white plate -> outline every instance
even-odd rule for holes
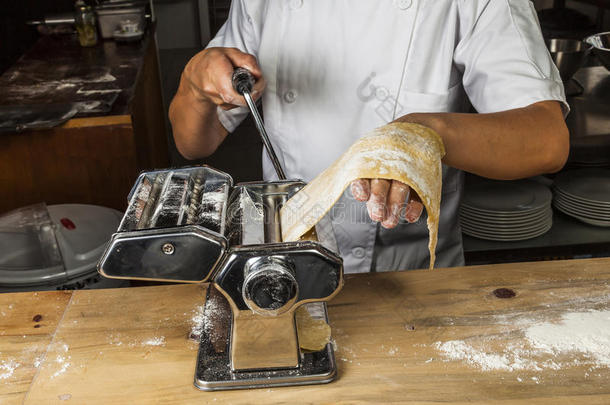
[[[490,220],[486,218],[475,217],[471,217],[467,215],[460,214],[460,220],[464,221],[481,226],[512,226],[510,227],[527,226],[534,222],[538,222],[542,220],[547,218],[552,217],[552,210],[550,207],[549,210],[535,217],[522,220],[515,221],[497,220]]]
[[[478,215],[474,215],[466,211],[461,210],[459,213],[460,217],[466,220],[479,223],[485,224],[518,225],[531,223],[552,215],[552,207],[550,206],[542,211],[533,215],[525,217],[515,217],[511,218],[501,217],[494,217]]]
[[[561,199],[567,202],[569,202],[591,209],[606,211],[610,213],[610,204],[597,204],[586,201],[579,198],[565,193],[557,192],[554,197],[556,199]]]
[[[589,211],[584,210],[581,208],[567,205],[559,201],[554,202],[554,206],[558,208],[563,212],[572,214],[581,217],[585,217],[594,220],[606,221],[610,221],[610,215],[604,215],[597,213]]]
[[[555,178],[554,183],[561,191],[579,198],[595,203],[610,204],[610,169],[583,169],[579,170],[569,171],[560,174]]]
[[[506,232],[521,232],[526,233],[540,228],[547,225],[552,222],[552,214],[549,215],[534,222],[527,224],[512,226],[499,225],[481,224],[473,222],[460,218],[460,224],[480,231],[485,233]]]
[[[505,181],[498,181],[486,179],[474,176],[468,176],[464,193],[463,204],[468,207],[474,209],[497,213],[504,213],[508,214],[517,213],[523,213],[540,209],[549,204],[552,198],[552,194],[549,188],[542,184],[531,180]]]
[[[601,206],[610,207],[610,203],[606,202],[593,200],[581,197],[567,192],[558,188],[555,188],[555,195],[559,194],[561,195],[570,197],[579,201],[594,205]]]
[[[550,204],[542,209],[523,214],[494,214],[484,213],[472,210],[470,208],[462,206],[460,210],[460,213],[465,216],[472,218],[482,219],[490,221],[516,222],[534,219],[542,216],[550,210],[552,209]]]
[[[584,212],[591,215],[595,217],[599,216],[602,217],[610,217],[610,211],[601,209],[591,208],[578,203],[575,203],[571,201],[563,199],[559,197],[555,199],[555,203],[559,203],[567,208],[572,209],[576,212]]]
[[[470,232],[463,229],[464,234],[486,240],[503,241],[518,241],[522,240],[531,239],[542,235],[546,233],[550,230],[551,226],[547,227],[549,228],[542,229],[536,232],[534,232],[528,235],[512,236],[500,236],[494,235],[490,236],[482,234],[475,232]]]
[[[476,228],[465,224],[461,224],[462,229],[466,230],[470,232],[480,234],[480,235],[502,237],[513,237],[526,236],[544,229],[548,229],[552,224],[552,220],[546,222],[530,228],[525,229],[513,230],[486,229]]]
[[[576,215],[571,212],[566,211],[562,209],[562,208],[558,206],[558,210],[569,216],[570,216],[583,222],[591,225],[603,227],[610,227],[610,221],[604,221],[592,219]]]
[[[115,30],[113,34],[113,37],[115,40],[127,42],[134,41],[138,40],[142,38],[144,33],[143,31],[129,32],[124,32],[119,30]]]
[[[483,231],[519,231],[517,230],[524,231],[532,230],[542,225],[547,224],[552,221],[552,211],[551,213],[537,220],[526,223],[518,224],[494,224],[482,223],[474,221],[464,218],[460,217],[460,224],[476,229]]]
[[[538,214],[547,210],[550,205],[550,202],[541,207],[534,209],[526,211],[515,211],[511,212],[501,211],[492,211],[479,209],[475,207],[470,206],[466,204],[461,204],[462,209],[471,213],[475,215],[480,215],[492,217],[506,218],[510,218],[527,217]]]

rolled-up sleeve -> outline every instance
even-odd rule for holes
[[[205,48],[216,47],[223,47],[236,48],[244,52],[257,56],[258,42],[253,25],[253,21],[248,12],[245,4],[246,0],[232,0],[229,15],[227,20],[212,40],[208,44]],[[249,111],[246,107],[240,107],[227,111],[218,107],[217,110],[218,117],[221,123],[229,132],[233,132],[246,117]]]
[[[471,9],[463,8],[461,18],[462,33],[454,54],[454,62],[463,72],[463,82],[464,88],[474,108],[481,113],[495,112],[522,107],[545,100],[558,100],[562,105],[564,116],[570,111],[566,101],[562,81],[546,47],[533,4],[528,0],[482,0],[469,3],[474,5]]]

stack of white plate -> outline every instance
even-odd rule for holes
[[[555,178],[554,185],[554,196],[553,205],[560,211],[581,221],[592,225],[610,227],[610,169],[583,169],[561,173]]]
[[[537,237],[547,232],[552,227],[552,210],[551,206],[552,194],[547,186],[532,180],[506,181],[497,181],[485,179],[479,177],[469,176],[466,181],[464,196],[460,211],[460,224],[464,234],[482,239],[501,241],[517,241]]]

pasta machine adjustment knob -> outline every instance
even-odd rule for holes
[[[261,315],[275,316],[285,312],[292,308],[298,297],[298,285],[293,267],[286,258],[277,256],[272,256],[268,257],[258,257],[248,260],[244,268],[245,275],[242,289],[243,299],[246,304],[252,311]]]

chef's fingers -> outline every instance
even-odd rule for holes
[[[386,200],[391,184],[389,180],[381,179],[372,179],[370,182],[370,196],[367,202],[367,210],[372,220],[379,222],[384,220],[386,213]]]
[[[251,94],[254,100],[258,100],[261,97],[264,90],[266,86],[266,82],[264,78],[265,77],[260,77],[255,83]]]
[[[248,70],[257,79],[262,78],[262,72],[255,57],[251,54],[245,53],[236,48],[224,48],[225,53],[228,59],[232,62],[233,66],[238,67],[242,67]]]
[[[226,48],[226,56],[232,63],[234,67],[242,67],[248,70],[253,76],[255,80],[252,91],[252,97],[256,100],[261,96],[266,84],[259,65],[256,58],[253,55],[241,52],[238,48]]]
[[[404,183],[394,180],[391,183],[387,198],[386,218],[381,223],[382,227],[389,229],[394,227],[398,224],[400,217],[400,213],[408,197],[410,191],[410,187]]]
[[[210,99],[224,110],[230,110],[237,107],[242,106],[246,106],[246,102],[242,95],[238,94],[236,98],[232,98],[228,103],[225,98],[215,97],[212,95],[207,95]],[[260,78],[254,85],[252,90],[251,95],[254,101],[257,101],[262,95],[264,89],[266,85],[264,78]]]
[[[233,71],[233,65],[231,61],[225,54],[223,48],[211,48],[198,54],[191,59],[185,68],[182,77],[189,85],[197,99],[210,101],[215,104],[221,106],[225,104],[241,104],[245,104],[242,97],[233,89],[231,79]]]
[[[218,105],[221,109],[226,111],[231,110],[238,107],[237,105],[231,104],[221,103],[223,104],[218,104]]]
[[[362,202],[366,202],[369,198],[370,194],[370,179],[356,179],[351,184],[351,190],[353,197],[357,200]]]
[[[213,83],[223,103],[228,104],[241,105],[245,105],[245,101],[241,95],[233,88],[232,77],[235,67],[230,58],[226,57],[225,56],[224,61],[218,61],[216,67],[216,71],[214,76]]]
[[[414,192],[412,191],[409,196],[409,200],[405,208],[404,216],[408,223],[412,223],[416,222],[421,216],[423,212],[424,207],[419,196]]]

